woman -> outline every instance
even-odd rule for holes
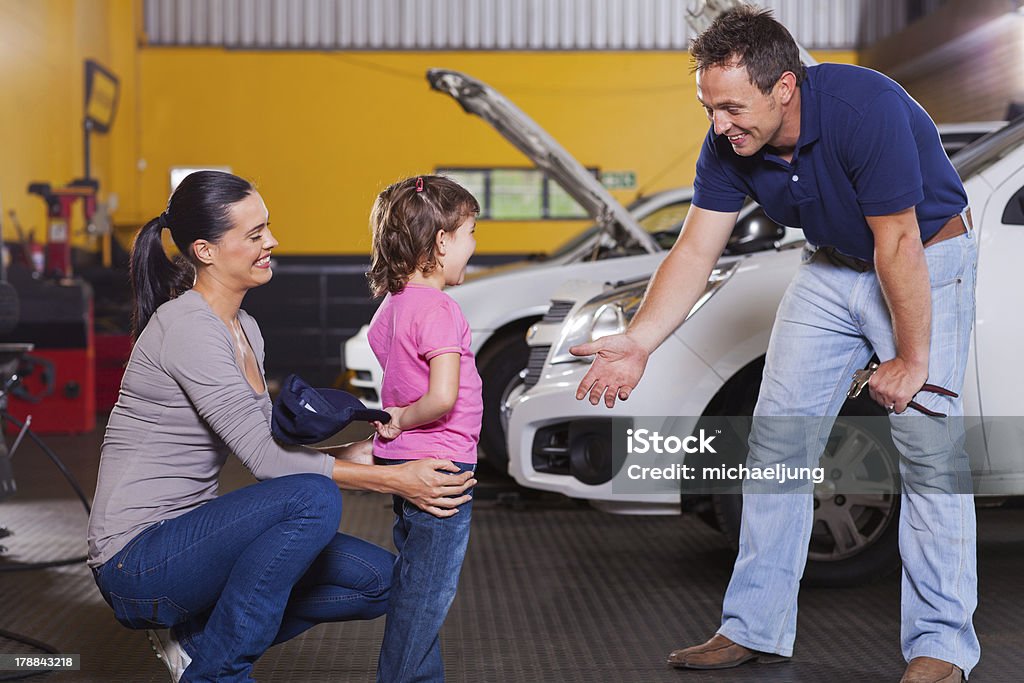
[[[340,486],[395,494],[438,516],[448,516],[470,498],[464,492],[476,482],[448,461],[422,461],[396,467],[371,466],[365,445],[348,445],[330,453],[282,446],[270,437],[271,406],[262,371],[263,344],[258,325],[240,307],[246,291],[271,280],[270,253],[275,246],[264,201],[249,182],[228,173],[203,171],[187,176],[172,195],[165,212],[142,228],[132,249],[135,345],[104,439],[96,493],[89,525],[89,562],[100,590],[121,623],[132,628],[171,628],[154,644],[178,681],[248,681],[253,663],[271,645],[285,641],[320,622],[375,618],[385,612],[394,556],[380,547],[337,532],[341,514]],[[230,451],[261,481],[254,485],[217,497],[218,475]],[[171,262],[164,252],[160,236],[166,228],[183,256]]]

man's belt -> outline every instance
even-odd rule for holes
[[[970,208],[966,207],[963,212],[951,218],[932,236],[922,244],[926,248],[938,243],[957,237],[970,231],[973,227],[971,216]]]
[[[862,273],[873,270],[874,266],[871,262],[844,254],[831,246],[818,248],[818,253],[822,253],[829,261],[835,265],[848,268],[856,271]]]
[[[969,232],[973,227],[969,206],[961,213],[951,218],[934,234],[922,244],[926,248]],[[822,247],[818,251],[824,254],[833,264],[849,268],[861,273],[871,271],[874,267],[872,262],[846,255],[832,247]]]

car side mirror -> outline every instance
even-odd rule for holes
[[[773,248],[776,242],[784,237],[786,229],[772,220],[762,212],[758,212],[739,223],[734,230],[727,244],[726,252],[730,254],[745,254],[758,252]]]

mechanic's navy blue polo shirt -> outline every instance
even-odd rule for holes
[[[968,202],[964,187],[942,147],[936,127],[923,108],[894,81],[873,70],[850,65],[826,64],[809,67],[801,89],[801,115],[799,139],[790,163],[765,148],[749,158],[736,155],[725,136],[716,136],[712,125],[698,158],[693,204],[708,210],[731,212],[739,210],[747,194],[756,200],[777,223],[803,229],[809,242],[817,246],[831,246],[848,255],[873,261],[874,239],[864,217],[889,214],[915,206],[923,241],[935,234],[948,219],[960,213]]]

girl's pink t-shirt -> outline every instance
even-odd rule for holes
[[[400,291],[386,296],[370,323],[368,338],[371,348],[384,371],[381,394],[382,407],[402,407],[412,404],[426,393],[429,387],[429,360],[444,353],[457,353],[461,355],[458,396],[452,410],[437,420],[403,432],[394,440],[385,440],[378,436],[374,439],[374,455],[387,459],[444,458],[463,463],[476,463],[483,408],[482,399],[482,384],[471,348],[471,332],[458,304],[444,292],[430,286],[409,284]]]

